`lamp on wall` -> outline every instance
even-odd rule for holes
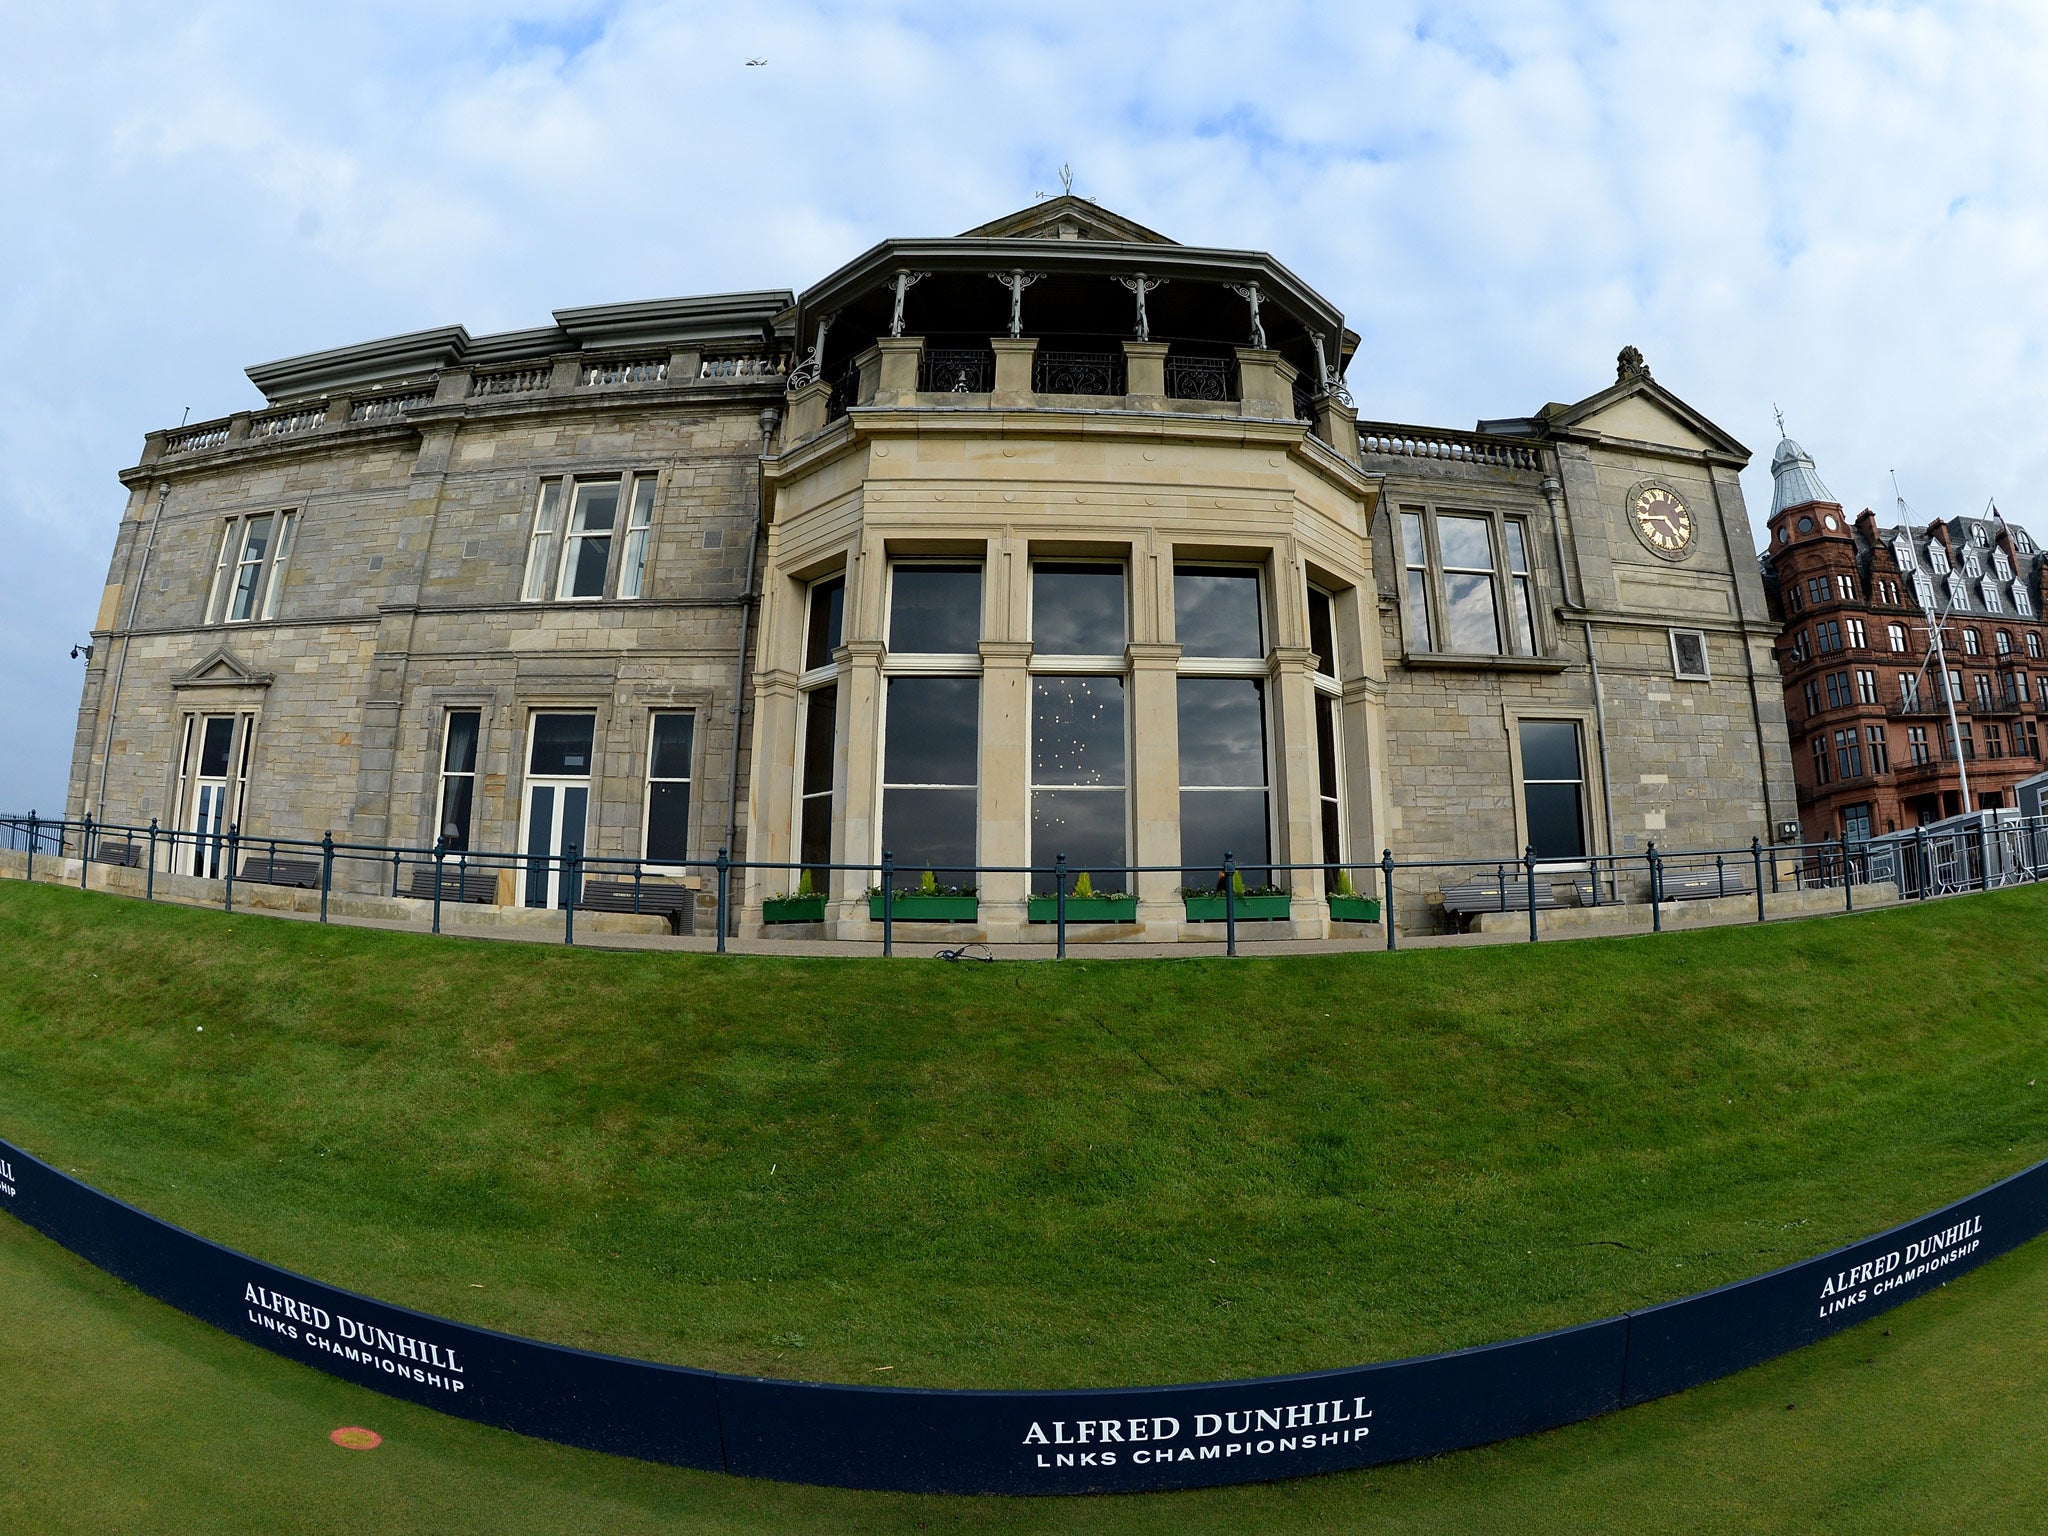
[[[70,658],[76,661],[82,655],[89,664],[94,648],[92,642],[82,642],[71,647]]]

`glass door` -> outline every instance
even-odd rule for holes
[[[206,716],[199,720],[198,758],[194,770],[191,818],[186,830],[192,835],[190,874],[204,878],[221,878],[224,864],[230,765],[235,721],[233,716]]]
[[[564,867],[565,862],[587,852],[586,839],[594,722],[591,714],[538,714],[532,717],[523,825],[523,843],[526,856],[524,906],[547,909],[562,906],[581,881]]]

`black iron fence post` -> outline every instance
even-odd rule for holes
[[[565,912],[565,945],[574,945],[574,922],[577,892],[577,873],[579,845],[573,842],[566,845],[564,856],[561,860],[561,874]]]
[[[37,839],[37,814],[32,808],[27,817],[28,840],[26,880],[32,882]]]
[[[334,852],[334,846],[331,828],[323,832],[322,847],[322,866],[320,900],[320,923],[328,922],[329,897],[331,889]]]
[[[1536,895],[1536,860],[1532,845],[1525,845],[1525,852],[1523,861],[1526,879],[1526,894],[1528,902],[1529,928],[1529,942],[1534,943],[1539,941]]]
[[[232,903],[236,862],[239,848],[239,823],[230,823],[227,844],[227,860],[224,875],[224,911],[231,913],[233,909]]]
[[[1991,871],[1990,867],[1988,833],[1986,823],[1980,813],[1977,829],[1980,869],[1980,889],[1987,892],[1991,889]]]
[[[1850,847],[1844,837],[1839,842],[1845,898],[1845,911],[1853,912],[1853,896],[1854,874]]]
[[[400,868],[401,850],[394,848],[392,852],[392,861],[393,869],[391,894],[395,899],[400,893]]]
[[[87,889],[87,880],[92,844],[93,818],[88,810],[84,818],[82,835],[80,841],[80,891]]]
[[[441,930],[441,911],[445,870],[445,837],[436,842],[434,849],[434,892],[432,912],[432,933],[439,934]]]
[[[1766,910],[1762,876],[1762,846],[1759,838],[1752,836],[1752,855],[1754,870],[1754,885],[1757,908],[1757,920],[1760,924],[1766,921]]]
[[[148,829],[149,839],[148,866],[146,876],[145,900],[153,900],[155,866],[157,859],[158,819],[153,817]]]
[[[881,878],[883,940],[883,957],[888,958],[893,957],[893,854],[885,848],[882,855]]]
[[[1062,960],[1066,957],[1066,858],[1064,853],[1058,853],[1055,862],[1056,888],[1056,958]]]
[[[716,953],[723,954],[727,952],[727,936],[729,924],[729,874],[730,870],[729,851],[725,846],[718,850],[716,862],[717,884],[717,922]]]
[[[1386,949],[1392,952],[1396,947],[1396,939],[1394,913],[1394,888],[1393,884],[1395,865],[1391,848],[1384,848],[1381,862],[1382,882],[1382,920],[1385,926]]]
[[[1915,833],[1916,875],[1918,887],[1918,899],[1924,901],[1928,899],[1931,867],[1927,853],[1925,829],[1924,824],[1916,826]]]
[[[1224,863],[1224,879],[1226,918],[1226,947],[1228,956],[1235,957],[1237,953],[1235,888],[1237,877],[1233,853],[1226,851]]]
[[[1653,919],[1653,932],[1661,933],[1661,874],[1658,856],[1654,841],[1650,841],[1646,849],[1650,878],[1651,900]]]

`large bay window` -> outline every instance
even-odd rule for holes
[[[1314,694],[1319,826],[1327,895],[1336,891],[1345,853],[1342,783],[1342,743],[1339,721],[1341,691],[1339,681],[1333,597],[1312,586],[1307,595],[1310,643],[1315,655]]]
[[[1033,705],[1030,766],[1031,854],[1034,890],[1051,893],[1055,860],[1064,853],[1071,874],[1087,873],[1094,891],[1119,894],[1128,888],[1128,747],[1124,654],[1127,632],[1125,571],[1121,565],[1047,561],[1034,565],[1032,576]]]
[[[1247,885],[1263,885],[1270,880],[1270,824],[1265,671],[1260,572],[1253,568],[1182,566],[1175,571],[1175,634],[1182,653],[1178,683],[1178,717],[1183,883],[1192,888],[1211,888],[1221,879],[1226,854],[1233,855]]]
[[[1526,519],[1496,513],[1408,507],[1398,513],[1404,581],[1402,606],[1409,652],[1466,655],[1537,655],[1540,639]]]
[[[224,528],[209,596],[206,623],[233,623],[272,619],[276,614],[284,569],[289,556],[296,518],[290,510],[249,515],[229,520]]]
[[[974,885],[978,843],[981,575],[979,565],[902,563],[891,571],[886,668],[881,841],[901,871],[931,872],[941,885]]]
[[[609,589],[620,599],[638,598],[643,592],[656,479],[653,473],[542,482],[529,542],[528,559],[521,589],[522,601],[591,601],[605,598]],[[626,508],[623,551],[613,583],[613,546],[619,542],[621,507]]]
[[[807,595],[803,669],[800,680],[798,811],[798,856],[818,895],[829,890],[839,670],[835,655],[842,641],[845,582],[841,575],[814,582]]]

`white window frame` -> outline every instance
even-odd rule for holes
[[[826,662],[806,669],[810,645],[815,593],[825,584],[836,582],[841,586],[841,645],[846,644],[845,619],[851,588],[847,573],[843,568],[813,578],[802,585],[797,659],[799,702],[797,716],[796,761],[792,779],[792,812],[788,892],[793,894],[800,885],[803,870],[810,867],[803,858],[804,819],[807,799],[820,798],[826,802],[827,848],[824,863],[832,864],[831,841],[840,786],[834,741],[834,766],[825,789],[807,795],[804,780],[814,700],[820,692],[830,690],[834,697],[835,739],[842,725],[841,713],[846,701],[838,687],[842,667],[829,651]],[[822,886],[814,886],[814,895],[830,895],[837,872],[828,870]]]
[[[217,553],[214,577],[209,593],[205,617],[207,625],[252,623],[275,619],[282,585],[282,576],[290,557],[297,521],[297,510],[288,508],[242,514],[226,519]],[[252,563],[247,556],[248,537],[257,522],[268,520],[270,535],[263,553]],[[241,588],[241,572],[253,565],[248,613],[235,614],[235,595]]]
[[[1123,797],[1125,862],[1130,894],[1136,895],[1136,877],[1128,875],[1135,846],[1134,798],[1135,760],[1131,710],[1133,689],[1126,655],[1132,629],[1131,558],[1126,554],[1111,556],[1037,556],[1031,560],[1027,592],[1027,635],[1032,636],[1033,652],[1027,664],[1027,673],[1036,676],[1117,677],[1123,681],[1123,780],[1120,790]],[[1097,565],[1118,570],[1124,583],[1123,632],[1116,652],[1037,654],[1035,633],[1037,568],[1041,565]],[[1028,848],[1038,792],[1089,788],[1070,784],[1039,784],[1033,775],[1036,758],[1036,681],[1030,692],[1030,727],[1027,731],[1025,834]]]
[[[1262,786],[1266,805],[1267,865],[1285,862],[1277,858],[1280,812],[1275,791],[1276,768],[1275,691],[1270,685],[1270,670],[1266,658],[1274,647],[1272,584],[1268,563],[1256,561],[1175,556],[1170,579],[1176,580],[1182,568],[1198,571],[1245,571],[1257,578],[1261,654],[1258,658],[1187,656],[1186,637],[1179,634],[1176,620],[1174,640],[1183,653],[1176,666],[1176,679],[1209,677],[1252,678],[1269,681],[1262,695],[1264,757]],[[1242,791],[1252,786],[1188,786],[1183,782],[1176,785],[1176,817],[1180,795],[1213,791]],[[1191,868],[1183,852],[1182,869]],[[1290,882],[1297,872],[1287,871]]]
[[[685,871],[690,863],[688,846],[699,808],[695,792],[695,762],[699,737],[696,727],[698,710],[693,707],[671,708],[650,708],[648,715],[640,847],[640,856],[643,861],[650,860],[649,839],[655,785],[681,783],[688,786],[690,798],[689,815],[690,827],[686,827],[684,857],[680,862],[647,863],[647,868],[667,873]],[[687,715],[692,719],[690,760],[683,776],[655,775],[655,734],[657,722],[662,716]]]
[[[1495,657],[1539,657],[1549,654],[1545,618],[1535,569],[1533,513],[1463,504],[1405,503],[1395,508],[1392,530],[1401,578],[1400,608],[1404,642],[1410,654],[1470,659],[1476,665]],[[1438,532],[1440,517],[1466,517],[1484,520],[1488,524],[1497,649],[1490,651],[1450,651],[1445,579],[1447,570],[1460,575],[1479,575],[1478,568],[1444,566]],[[1427,633],[1418,646],[1409,590],[1410,575],[1422,574]],[[1414,566],[1408,553],[1405,516],[1419,516],[1425,564]],[[1518,523],[1527,570],[1514,571],[1507,524]],[[1520,644],[1520,616],[1528,618],[1532,650],[1524,651]]]
[[[983,668],[980,653],[896,653],[885,642],[892,626],[895,576],[900,569],[974,566],[980,571],[982,611],[976,616],[976,635],[986,637],[990,562],[986,554],[891,557],[884,574],[884,597],[880,634],[885,638],[875,748],[876,813],[872,818],[871,862],[878,864],[887,841],[886,804],[888,789],[972,789],[974,793],[974,847],[970,862],[978,865],[981,852],[983,789],[978,752],[973,785],[889,782],[886,777],[890,679],[906,677],[974,677],[977,681],[977,714],[984,699],[981,683]],[[978,747],[984,738],[979,717],[976,724]],[[969,872],[972,882],[979,884],[979,872]],[[900,881],[904,870],[895,872]]]
[[[520,588],[521,603],[594,603],[609,600],[635,601],[645,595],[646,567],[652,544],[652,513],[659,486],[659,471],[617,471],[546,477],[540,482],[529,532],[527,558]],[[593,537],[609,539],[605,579],[596,593],[571,596],[563,591],[582,542]],[[615,486],[619,497],[612,528],[602,532],[577,531],[575,524],[584,511],[584,490]]]
[[[617,582],[617,597],[622,600],[635,600],[644,596],[646,567],[651,539],[651,526],[653,505],[658,486],[658,477],[652,473],[633,476]]]
[[[434,819],[432,827],[434,845],[439,846],[445,833],[449,779],[464,778],[470,779],[470,826],[466,835],[466,844],[474,845],[477,814],[477,782],[482,775],[475,764],[467,771],[451,771],[446,764],[454,714],[460,713],[477,715],[475,751],[478,762],[482,758],[485,709],[481,704],[451,704],[444,708],[437,768],[437,793]]]

